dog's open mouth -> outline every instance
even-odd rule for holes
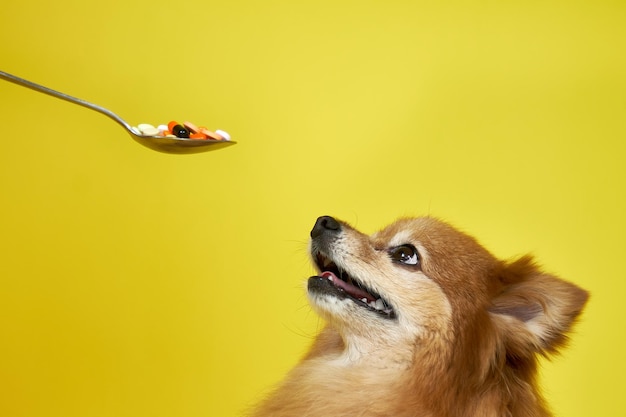
[[[308,286],[323,287],[327,290],[331,289],[333,294],[337,296],[349,298],[358,305],[376,313],[386,318],[395,318],[396,316],[394,311],[388,302],[357,279],[353,277],[346,271],[338,267],[332,260],[320,253],[314,256],[318,269],[321,271],[319,276],[311,277]]]

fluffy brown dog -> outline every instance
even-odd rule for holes
[[[566,334],[586,303],[588,293],[572,284],[540,271],[528,256],[512,262],[499,261],[472,238],[433,218],[403,219],[368,237],[343,222],[325,215],[319,218],[311,232],[310,253],[320,274],[308,280],[308,296],[314,308],[328,323],[308,353],[271,396],[252,413],[257,417],[334,417],[338,416],[463,417],[550,416],[535,383],[538,355],[553,353],[566,342]]]

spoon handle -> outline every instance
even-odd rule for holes
[[[132,132],[131,126],[116,114],[107,109],[79,98],[74,97],[57,91],[21,78],[11,74],[1,71],[0,72],[0,78],[14,83],[57,98],[94,110],[109,117],[127,129],[127,130]]]

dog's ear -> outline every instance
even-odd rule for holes
[[[567,333],[581,312],[588,298],[588,293],[575,285],[543,272],[534,264],[531,257],[526,256],[504,266],[500,274],[501,290],[492,301],[490,312],[497,329],[509,352],[513,355],[523,357],[538,353],[544,354],[553,353],[567,341]]]

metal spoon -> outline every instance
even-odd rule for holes
[[[43,86],[10,74],[0,71],[0,78],[51,96],[74,103],[98,112],[107,116],[115,121],[123,127],[131,136],[136,142],[153,150],[166,153],[175,154],[185,154],[205,152],[218,149],[237,143],[229,140],[210,140],[178,138],[155,136],[144,136],[136,133],[126,121],[111,111],[105,108],[78,98],[70,96]]]

